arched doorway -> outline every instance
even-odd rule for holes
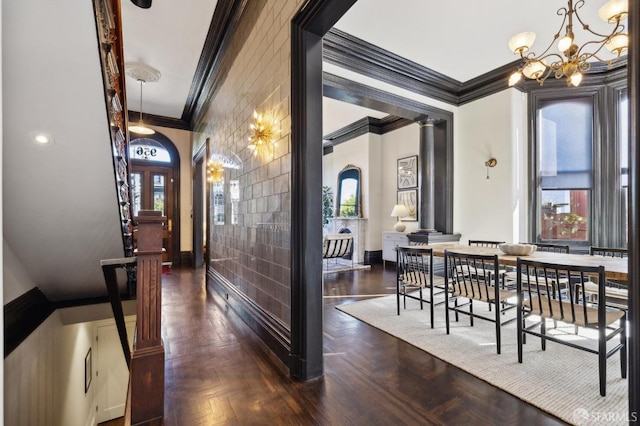
[[[160,210],[168,218],[163,228],[163,246],[167,252],[163,255],[163,266],[180,265],[179,169],[180,161],[178,150],[168,137],[156,131],[155,134],[138,137],[134,134],[130,144],[131,178],[132,212],[135,217],[140,209]]]

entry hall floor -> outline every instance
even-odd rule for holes
[[[163,336],[165,347],[165,426],[230,424],[241,425],[462,425],[518,425],[522,424],[555,425],[564,423],[542,411],[416,348],[335,309],[336,305],[395,292],[395,270],[391,263],[385,267],[376,264],[369,270],[324,274],[324,376],[307,382],[291,380],[287,370],[235,313],[225,306],[224,300],[205,286],[204,270],[174,268],[170,275],[163,275]]]

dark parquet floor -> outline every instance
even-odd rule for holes
[[[308,382],[298,382],[290,379],[284,366],[224,303],[223,299],[205,288],[204,270],[178,269],[163,277],[163,334],[166,355],[165,392],[165,425],[401,425],[556,425],[562,422],[506,393],[416,348],[335,309],[336,305],[394,291],[395,272],[389,263],[386,268],[376,264],[371,270],[325,274],[324,291],[324,376]]]

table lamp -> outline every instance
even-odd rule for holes
[[[394,230],[397,232],[403,232],[406,228],[405,224],[400,219],[409,215],[409,210],[406,206],[401,204],[398,204],[394,206],[390,216],[397,217],[398,221],[394,226]]]

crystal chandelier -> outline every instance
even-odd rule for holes
[[[591,66],[590,59],[605,62],[600,56],[604,46],[616,57],[608,61],[609,67],[613,61],[617,60],[628,47],[629,40],[625,28],[621,23],[627,16],[628,12],[627,0],[610,0],[599,9],[598,14],[606,22],[615,26],[608,35],[593,31],[583,20],[577,12],[586,2],[582,0],[575,1],[575,7],[573,0],[568,0],[567,7],[558,8],[557,15],[563,17],[561,26],[546,50],[539,55],[529,51],[535,39],[535,32],[523,32],[512,37],[509,41],[509,49],[523,59],[523,65],[509,77],[509,86],[513,86],[521,79],[523,74],[527,78],[537,80],[541,85],[552,73],[557,79],[565,77],[568,85],[578,86],[582,80],[583,74],[589,70]],[[574,17],[585,31],[595,37],[593,40],[585,42],[579,47],[573,33]],[[550,51],[556,41],[559,53]],[[564,36],[561,35],[564,29]]]

